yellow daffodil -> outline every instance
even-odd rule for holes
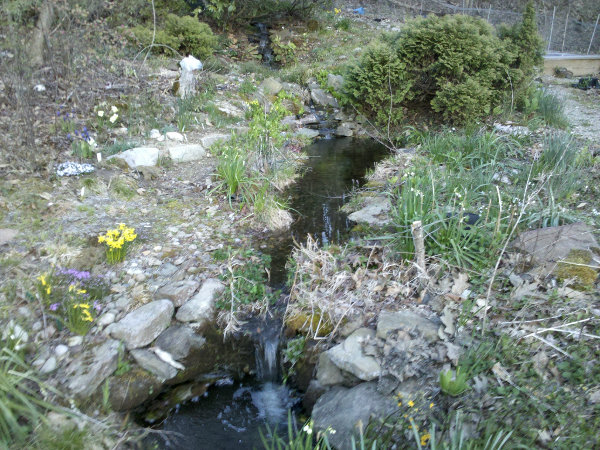
[[[40,275],[37,279],[40,281],[43,286],[47,285],[46,284],[46,280],[45,275]]]

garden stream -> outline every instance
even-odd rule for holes
[[[280,435],[287,435],[288,411],[300,401],[288,387],[280,383],[279,363],[280,331],[280,321],[265,324],[256,339],[256,357],[257,373],[255,378],[236,382],[226,380],[219,386],[213,386],[202,396],[176,409],[163,424],[162,430],[167,431],[166,441],[157,443],[163,448],[184,449],[240,449],[263,448],[260,437],[259,428],[265,433],[267,424],[271,429],[278,428]],[[389,153],[385,147],[373,141],[345,138],[319,140],[305,149],[309,157],[304,175],[288,191],[290,208],[295,217],[291,230],[262,243],[261,250],[271,255],[271,285],[275,288],[283,287],[285,280],[285,264],[292,250],[294,241],[303,242],[309,233],[323,245],[344,242],[349,236],[351,223],[339,209],[349,198],[351,190],[361,185],[366,171]]]

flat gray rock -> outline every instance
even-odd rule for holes
[[[182,144],[178,145],[169,146],[168,150],[170,158],[175,162],[179,163],[182,162],[187,162],[199,160],[206,156],[206,150],[202,145],[198,144]]]
[[[149,372],[153,374],[161,381],[165,381],[174,378],[178,373],[177,369],[157,357],[156,354],[148,350],[142,349],[135,349],[130,352],[138,365]]]
[[[224,290],[224,285],[219,281],[215,279],[208,279],[203,284],[199,292],[181,307],[179,309],[176,315],[176,319],[182,322],[197,322],[204,323],[212,320],[215,312],[215,303],[217,295]]]
[[[187,357],[191,351],[201,348],[205,344],[206,340],[205,338],[199,335],[195,334],[193,330],[184,325],[173,325],[162,332],[160,336],[156,339],[155,346],[171,354],[175,360],[181,360]]]
[[[334,387],[324,394],[317,400],[312,412],[312,418],[314,422],[314,428],[319,431],[323,431],[330,427],[336,432],[328,434],[329,441],[332,446],[340,450],[351,450],[351,435],[357,436],[359,423],[362,423],[363,429],[368,424],[371,417],[378,418],[384,418],[398,409],[394,398],[390,396],[385,396],[377,392],[377,382],[361,383],[353,388]]]
[[[375,197],[370,197],[366,199],[366,205],[361,209],[350,214],[348,218],[353,221],[359,223],[365,223],[372,226],[382,226],[389,223],[391,220],[389,216],[389,213],[391,209],[391,204],[388,197],[377,196]]]
[[[102,344],[97,346],[76,358],[66,369],[67,375],[66,387],[71,394],[80,398],[86,398],[92,395],[103,382],[109,376],[116,370],[117,366],[119,351],[118,351],[120,343],[115,340],[107,340]]]
[[[571,250],[589,250],[599,247],[597,242],[592,232],[592,228],[582,222],[562,226],[545,228],[529,231],[522,233],[510,244],[512,248],[518,251],[532,255],[536,263],[540,264],[553,263],[557,262],[566,257]]]
[[[387,339],[388,335],[393,332],[399,330],[405,330],[407,331],[416,329],[420,331],[425,339],[431,343],[439,339],[438,332],[440,324],[435,323],[419,314],[409,310],[402,310],[394,312],[384,311],[380,313],[377,325],[377,337],[381,339]]]
[[[299,136],[301,136],[309,138],[314,138],[320,135],[318,130],[316,130],[308,128],[299,128],[299,129],[295,131],[294,135]]]
[[[118,322],[110,325],[110,334],[113,338],[123,340],[128,350],[145,346],[149,344],[165,330],[169,326],[174,310],[173,303],[169,300],[164,299],[149,303],[129,313]]]
[[[172,301],[175,307],[178,307],[184,304],[192,295],[200,285],[200,283],[194,280],[184,280],[167,284],[159,289],[155,294],[155,299],[168,299]]]
[[[379,377],[381,373],[381,368],[376,359],[363,353],[363,343],[368,340],[375,338],[375,331],[368,328],[360,328],[353,333],[341,343],[328,350],[326,353],[333,363],[340,369],[350,373],[362,380],[369,381]]]
[[[211,146],[220,141],[226,141],[230,139],[231,139],[231,134],[227,134],[215,133],[216,134],[212,134],[202,137],[200,141],[202,145],[205,149],[210,149]]]

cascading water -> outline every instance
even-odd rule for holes
[[[168,442],[158,442],[161,447],[180,449],[241,449],[262,448],[259,429],[267,424],[272,429],[280,427],[280,435],[287,433],[287,411],[294,406],[296,399],[292,398],[287,387],[278,383],[279,369],[278,353],[280,324],[272,322],[257,324],[256,357],[257,377],[248,383],[236,383],[232,380],[223,380],[195,402],[183,405],[163,423],[163,430],[177,433],[179,437]],[[338,210],[346,202],[346,195],[364,175],[366,170],[389,153],[383,146],[367,141],[359,141],[352,139],[320,140],[305,149],[310,157],[306,173],[289,191],[291,209],[298,215],[289,233],[267,242],[265,250],[272,256],[271,285],[282,285],[285,277],[285,264],[293,245],[293,240],[304,242],[307,232],[319,239],[322,244],[343,242],[351,225],[345,215]]]
[[[258,52],[262,57],[262,62],[266,65],[271,66],[273,62],[273,51],[270,45],[270,40],[269,33],[267,27],[264,23],[257,23],[256,26],[258,30],[257,38],[258,42]]]

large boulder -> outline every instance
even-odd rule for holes
[[[441,323],[436,323],[413,311],[406,310],[392,312],[386,311],[381,312],[378,319],[377,328],[377,337],[386,340],[390,334],[398,330],[403,330],[408,331],[417,329],[428,342],[433,342],[439,339],[438,330]]]
[[[224,290],[224,285],[219,281],[215,279],[208,279],[203,284],[199,292],[181,307],[176,314],[176,319],[182,322],[201,322],[205,323],[211,321],[214,315],[215,309],[215,303],[217,295]]]
[[[336,98],[328,92],[320,88],[311,88],[311,98],[316,105],[323,107],[328,107],[339,108],[338,102]]]
[[[573,250],[578,250],[591,251],[599,249],[598,243],[593,235],[593,229],[584,223],[575,223],[562,226],[545,228],[529,231],[522,233],[510,244],[513,249],[531,255],[535,263],[542,265],[549,263],[555,263],[565,258]]]
[[[388,197],[378,196],[368,197],[365,201],[365,206],[349,215],[348,218],[353,221],[359,223],[365,223],[371,226],[382,226],[388,224],[391,220],[389,213],[391,209],[391,204]]]
[[[159,381],[163,382],[173,378],[177,375],[178,371],[176,368],[159,358],[156,354],[148,350],[142,349],[135,349],[130,352],[138,365],[155,376]]]
[[[123,340],[128,350],[145,346],[149,344],[165,330],[169,326],[174,310],[173,303],[169,300],[164,299],[151,302],[129,313],[118,322],[113,324],[108,327],[108,331],[113,338]]]
[[[157,396],[160,392],[162,385],[161,381],[141,368],[137,367],[133,367],[132,369],[123,374],[109,378],[109,399],[110,407],[116,411],[124,411],[132,409]]]
[[[377,382],[361,383],[353,388],[335,387],[321,396],[317,401],[312,412],[312,418],[314,422],[314,428],[319,431],[323,431],[330,427],[336,433],[329,433],[328,438],[331,445],[340,450],[352,449],[351,438],[359,435],[359,426],[365,428],[371,418],[384,418],[396,411],[397,407],[395,399],[391,396],[385,396],[377,392]]]
[[[118,362],[119,352],[119,342],[115,340],[108,340],[103,343],[88,350],[72,361],[66,369],[66,387],[70,394],[79,398],[89,398],[104,381],[108,377],[116,370]]]
[[[152,147],[138,147],[136,148],[130,149],[115,155],[108,157],[107,160],[116,159],[123,160],[131,169],[135,169],[141,166],[154,166],[158,163],[159,152],[158,148]]]
[[[277,95],[283,88],[282,84],[277,80],[271,77],[269,77],[261,83],[260,87],[265,95]]]
[[[326,352],[328,356],[335,366],[342,370],[350,373],[361,380],[369,381],[379,377],[381,373],[381,368],[378,362],[373,356],[365,355],[363,351],[363,345],[369,341],[375,339],[375,331],[368,328],[360,328],[353,333],[340,344],[333,347]]]
[[[156,339],[155,346],[171,354],[175,360],[181,360],[187,357],[191,351],[199,349],[205,344],[206,340],[204,337],[196,334],[188,327],[184,325],[175,325],[168,328]]]
[[[183,280],[172,283],[170,283],[160,288],[155,294],[155,298],[160,299],[168,299],[172,301],[175,307],[178,307],[182,305],[187,301],[200,285],[196,280]]]

